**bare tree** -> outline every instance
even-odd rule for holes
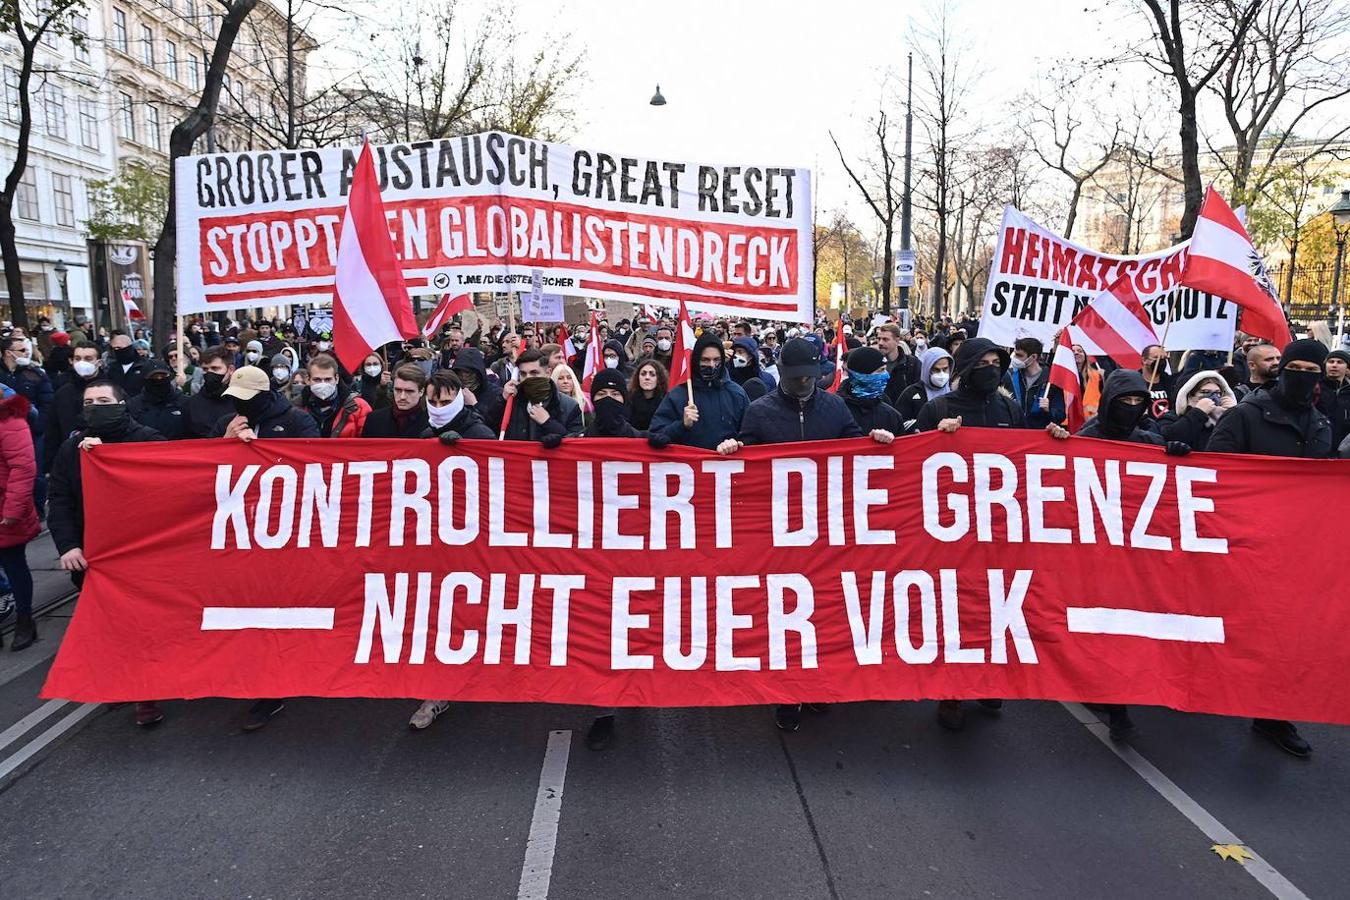
[[[885,110],[881,109],[871,123],[875,140],[875,155],[867,160],[866,183],[849,163],[832,131],[830,135],[844,169],[861,194],[866,204],[876,218],[881,228],[882,257],[881,286],[882,311],[888,315],[891,310],[891,290],[893,271],[893,237],[896,217],[899,213],[902,199],[902,186],[896,183],[896,167],[900,159],[889,143],[889,118]]]
[[[217,0],[224,10],[198,102],[171,131],[169,143],[169,172],[168,205],[164,223],[154,249],[152,332],[161,338],[172,333],[176,306],[175,269],[177,247],[175,221],[175,160],[190,155],[196,142],[214,124],[227,67],[235,41],[245,20],[257,5],[258,0]]]
[[[1152,30],[1152,40],[1141,52],[1142,58],[1156,71],[1173,80],[1178,94],[1180,157],[1184,187],[1184,210],[1181,220],[1181,235],[1190,237],[1203,200],[1203,187],[1199,165],[1199,134],[1197,112],[1197,98],[1241,47],[1261,5],[1261,0],[1250,0],[1243,6],[1231,28],[1220,27],[1218,5],[1212,0],[1141,0]]]
[[[0,193],[0,259],[3,263],[10,307],[10,318],[13,325],[28,328],[28,319],[17,245],[17,231],[13,216],[15,200],[27,167],[33,121],[31,98],[37,46],[47,36],[68,37],[81,44],[85,37],[72,28],[72,15],[84,9],[84,0],[49,0],[45,3],[31,4],[17,0],[0,0],[0,34],[12,33],[19,43],[20,57],[18,91],[19,120],[13,160]]]

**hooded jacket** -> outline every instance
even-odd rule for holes
[[[482,351],[475,347],[465,346],[458,351],[452,369],[475,372],[480,385],[471,389],[477,402],[473,408],[490,429],[499,430],[504,409],[504,399],[499,385],[489,379]]]
[[[904,434],[905,421],[901,414],[886,399],[884,393],[868,398],[862,398],[855,395],[853,391],[856,382],[850,378],[843,381],[836,396],[843,400],[859,429],[865,435],[876,429],[886,430],[896,435]]]
[[[846,402],[840,397],[817,388],[806,401],[800,401],[785,394],[780,388],[749,404],[743,419],[737,439],[746,444],[770,444],[859,437],[864,434]]]
[[[582,435],[584,427],[580,406],[572,399],[561,394],[554,383],[549,379],[549,398],[544,405],[550,416],[542,425],[537,423],[528,415],[528,405],[518,393],[513,404],[509,422],[505,427],[505,439],[519,441],[538,441],[551,434],[561,437],[576,437]]]
[[[40,529],[33,493],[37,470],[32,434],[28,424],[30,405],[25,396],[15,393],[0,401],[0,518],[7,520],[7,524],[0,524],[0,547],[6,548],[24,545],[36,537]]]
[[[1226,412],[1214,429],[1206,449],[1211,452],[1225,452],[1318,459],[1332,458],[1336,452],[1329,420],[1314,406],[1303,412],[1288,409],[1280,402],[1281,392],[1278,386],[1251,393],[1236,406]]]
[[[1158,420],[1162,436],[1165,441],[1179,441],[1187,444],[1195,451],[1207,451],[1209,442],[1218,421],[1222,420],[1222,414],[1218,420],[1190,405],[1189,396],[1198,386],[1206,381],[1214,381],[1219,384],[1222,395],[1236,401],[1236,396],[1223,377],[1217,371],[1198,371],[1188,378],[1179,390],[1174,408]]]
[[[612,338],[604,343],[604,350],[612,350],[616,352],[618,356],[618,363],[617,370],[626,380],[631,377],[632,371],[629,355],[622,341]],[[601,364],[603,367],[603,360]]]
[[[49,479],[48,508],[48,526],[58,554],[64,554],[72,549],[82,547],[84,518],[81,464],[79,445],[84,436],[84,432],[76,431],[61,444],[53,463]],[[127,427],[116,433],[98,435],[105,443],[122,443],[160,441],[165,438],[157,432],[138,423],[133,419],[128,419]]]
[[[1139,372],[1131,370],[1118,370],[1107,377],[1103,390],[1098,415],[1086,423],[1078,433],[1081,436],[1156,445],[1163,445],[1165,441],[1160,434],[1137,425],[1126,433],[1111,427],[1107,418],[1112,405],[1120,397],[1133,394],[1143,398],[1143,405],[1146,415],[1149,399],[1149,389],[1146,380]],[[1140,418],[1141,425],[1145,419]]]
[[[664,433],[673,443],[713,450],[725,439],[736,437],[750,402],[744,390],[732,381],[727,371],[725,351],[720,342],[706,333],[696,341],[692,353],[695,375],[690,381],[671,389],[661,403],[651,421],[650,431]],[[697,362],[705,347],[716,347],[724,362],[712,382],[706,382],[697,375]],[[700,413],[692,428],[684,427],[683,416],[692,384],[695,405]]]
[[[311,413],[294,406],[286,397],[275,391],[268,391],[269,403],[250,426],[258,438],[321,438],[319,427]],[[233,410],[216,421],[211,433],[211,437],[223,437],[236,414]]]
[[[962,342],[954,358],[955,377],[958,381],[956,388],[949,393],[926,402],[921,409],[914,428],[918,431],[934,431],[942,419],[961,417],[963,427],[1019,428],[1023,426],[1023,417],[1020,409],[1013,399],[996,388],[983,395],[971,390],[966,383],[977,362],[988,352],[995,351],[999,355],[1000,382],[1009,365],[1009,353],[988,339],[974,338]]]
[[[499,437],[483,421],[473,407],[466,406],[446,425],[438,430],[429,425],[424,407],[420,408],[423,429],[419,436],[423,438],[438,438],[442,433],[453,432],[459,434],[461,438],[491,440]]]
[[[163,395],[153,393],[151,380],[144,380],[141,393],[128,400],[128,413],[139,423],[158,432],[167,440],[187,439],[196,436],[191,433],[188,411],[189,400],[173,382],[173,377],[167,365],[161,362],[156,362],[147,367],[146,374],[157,371],[170,372]]]
[[[742,348],[751,354],[751,364],[740,369],[731,364],[727,370],[732,380],[742,387],[750,401],[754,401],[776,387],[777,383],[773,377],[762,370],[760,349],[757,340],[744,336],[733,339],[733,346]]]
[[[953,356],[941,347],[929,347],[918,355],[919,375],[915,382],[906,386],[898,394],[894,402],[895,407],[911,431],[924,404],[953,391],[950,382],[942,388],[936,388],[929,383],[933,368],[938,362],[944,359],[951,361]],[[948,373],[950,377],[954,368],[954,362],[950,362]],[[898,376],[898,368],[893,368],[892,380]],[[892,385],[888,384],[888,396]]]

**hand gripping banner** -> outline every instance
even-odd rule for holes
[[[1152,704],[1213,713],[1350,723],[1350,701],[1341,682],[1350,665],[1350,607],[1341,588],[1340,538],[1315,513],[1350,506],[1347,463],[1199,454],[1176,459],[1152,447],[1075,438],[1060,442],[1036,432],[969,429],[904,438],[888,446],[858,440],[747,448],[731,457],[623,440],[569,440],[552,452],[532,443],[401,441],[209,441],[101,446],[84,456],[88,580],[43,695],[86,701],[310,695],[660,706],[993,697]],[[127,530],[122,512],[130,502],[154,528]]]

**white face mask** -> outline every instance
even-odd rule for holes
[[[283,367],[277,367],[272,369],[273,378],[278,382],[285,382],[290,376],[290,370]]]
[[[915,342],[916,351],[922,351],[927,349],[928,345],[926,341],[920,340]]]
[[[98,369],[97,364],[86,361],[75,361],[72,366],[75,372],[79,377],[88,379],[96,373]]]
[[[666,352],[671,350],[672,342],[668,339],[657,339],[657,348],[662,352]]]
[[[929,377],[930,383],[935,387],[940,388],[944,387],[949,383],[950,377],[949,372],[932,372]]]
[[[738,355],[733,357],[732,362],[733,367],[738,368],[744,368],[750,366],[750,360]]]
[[[337,385],[331,382],[311,383],[311,392],[318,400],[329,400],[337,393]]]
[[[330,341],[319,341],[316,345],[318,350],[321,352],[325,352],[331,349],[332,345]]]
[[[616,369],[619,365],[619,361],[617,357],[607,357],[605,360],[605,364],[607,368],[612,369]]]
[[[16,366],[23,367],[32,366],[32,361],[31,356],[27,355],[15,356],[15,362]]]
[[[364,372],[371,377],[377,377],[381,374],[382,368],[379,364],[371,364],[364,367]]]
[[[464,408],[465,400],[463,390],[456,394],[455,399],[449,403],[438,407],[428,402],[427,409],[429,422],[432,427],[438,429],[448,425]]]
[[[261,357],[261,353],[250,351],[245,354],[245,358],[247,362],[252,363],[257,362]]]
[[[1014,370],[1023,370],[1028,364],[1029,358],[1020,359],[1013,356],[1010,360],[1010,368]]]

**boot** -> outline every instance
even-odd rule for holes
[[[16,652],[25,649],[33,644],[38,638],[34,621],[31,615],[19,616],[16,622],[10,651]]]
[[[964,727],[964,711],[960,700],[946,700],[938,702],[937,713],[938,724],[943,728],[949,731],[961,731]]]

